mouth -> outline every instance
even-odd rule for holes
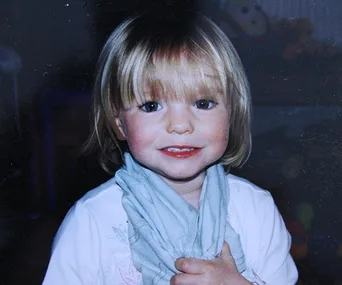
[[[198,154],[201,150],[201,148],[189,146],[171,146],[161,149],[161,152],[166,155],[169,156],[177,158],[186,158],[194,156]]]

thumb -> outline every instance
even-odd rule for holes
[[[224,241],[221,254],[220,257],[221,259],[226,260],[230,260],[232,259],[232,255],[228,244],[226,241]]]

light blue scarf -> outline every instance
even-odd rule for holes
[[[229,244],[233,257],[240,272],[245,271],[245,262],[239,236],[232,228],[227,221],[227,210],[229,189],[225,172],[221,165],[215,165],[209,168],[203,185],[198,210],[181,197],[161,178],[153,172],[137,163],[129,154],[125,152],[125,166],[116,172],[115,181],[123,189],[123,198],[122,203],[128,217],[128,230],[133,262],[136,268],[142,275],[144,285],[156,284],[161,285],[169,285],[170,278],[179,272],[175,267],[175,260],[180,257],[189,257],[203,259],[214,259],[220,254],[224,239]]]

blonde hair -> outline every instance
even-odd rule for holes
[[[223,94],[225,102],[230,105],[229,132],[229,143],[226,151],[221,159],[222,164],[228,168],[241,166],[248,158],[251,148],[251,139],[250,124],[251,118],[249,85],[240,60],[233,46],[225,34],[208,18],[197,13],[189,13],[183,17],[166,19],[153,13],[147,13],[130,18],[115,29],[105,44],[98,61],[98,67],[93,94],[93,129],[84,149],[89,150],[96,146],[101,148],[99,161],[104,169],[110,172],[110,165],[115,162],[122,163],[122,146],[116,135],[115,128],[115,119],[121,111],[134,105],[141,104],[146,100],[146,88],[149,88],[149,99],[160,96],[176,99],[183,99],[187,96],[196,96],[199,85],[213,91],[209,96],[217,96]],[[173,72],[175,76],[164,77],[158,75],[165,70]],[[164,92],[169,87],[173,88],[174,92]],[[208,69],[212,70],[214,74],[208,76]],[[187,73],[196,76],[182,77]]]

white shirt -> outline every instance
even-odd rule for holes
[[[43,285],[79,285],[83,284],[114,285],[140,285],[141,275],[135,268],[132,262],[130,249],[128,241],[127,216],[122,204],[122,191],[112,178],[97,188],[89,192],[72,207],[65,218],[55,238],[52,254]],[[242,274],[246,279],[257,284],[282,285],[295,285],[298,275],[296,267],[289,253],[291,238],[269,192],[264,190],[241,178],[231,175],[227,175],[230,194],[227,219],[233,228],[240,236],[242,247],[245,255],[247,270]]]

